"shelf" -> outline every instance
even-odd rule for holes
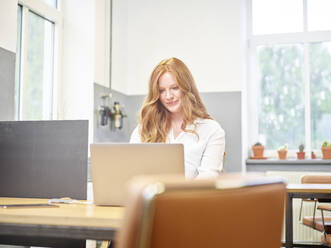
[[[278,171],[300,171],[323,172],[331,172],[331,160],[315,159],[307,159],[303,160],[293,159],[282,160],[274,159],[267,159],[263,160],[253,159],[246,159],[246,167],[247,171],[252,172]]]
[[[276,159],[247,159],[246,162],[246,164],[275,164],[279,165],[284,164],[290,164],[288,165],[295,164],[293,165],[305,164],[303,165],[309,164],[313,165],[314,164],[324,164],[331,165],[331,160],[317,159],[303,159],[305,160],[291,159],[282,160]]]

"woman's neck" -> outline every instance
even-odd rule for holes
[[[183,114],[177,113],[172,113],[171,116],[171,126],[173,130],[173,135],[175,139],[177,138],[182,131],[182,125],[184,117]]]
[[[181,113],[171,113],[170,118],[171,118],[171,122],[182,122],[184,118],[184,117],[183,113],[179,112]]]
[[[179,129],[181,129],[181,126],[183,122],[184,117],[182,113],[172,113],[171,116],[171,124],[172,128]]]

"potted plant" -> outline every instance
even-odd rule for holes
[[[277,152],[278,152],[278,155],[279,159],[284,160],[287,158],[287,152],[288,146],[286,143],[285,145],[279,148]]]
[[[253,158],[263,158],[264,151],[264,147],[260,142],[256,142],[252,147],[253,154]]]
[[[331,143],[327,142],[329,141],[324,141],[321,148],[322,152],[322,158],[325,159],[331,159]]]
[[[304,144],[300,144],[299,147],[299,152],[297,152],[297,159],[305,159],[305,155],[304,148],[305,148]]]
[[[316,159],[316,155],[313,150],[311,153],[311,159]]]

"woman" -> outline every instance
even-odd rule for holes
[[[223,164],[223,157],[225,146],[225,132],[217,122],[210,117],[201,99],[192,75],[189,70],[183,62],[176,58],[170,58],[162,61],[155,67],[150,77],[148,94],[145,99],[140,113],[139,124],[132,133],[130,143],[154,143],[158,142],[165,143],[180,143],[184,144],[185,166],[185,176],[188,178],[200,178],[213,177],[219,175],[222,170]]]

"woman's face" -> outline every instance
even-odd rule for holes
[[[165,72],[165,73],[161,75],[158,81],[159,91],[160,96],[159,98],[162,104],[169,112],[173,114],[182,113],[182,92],[179,87],[175,78],[171,73],[167,72]]]

